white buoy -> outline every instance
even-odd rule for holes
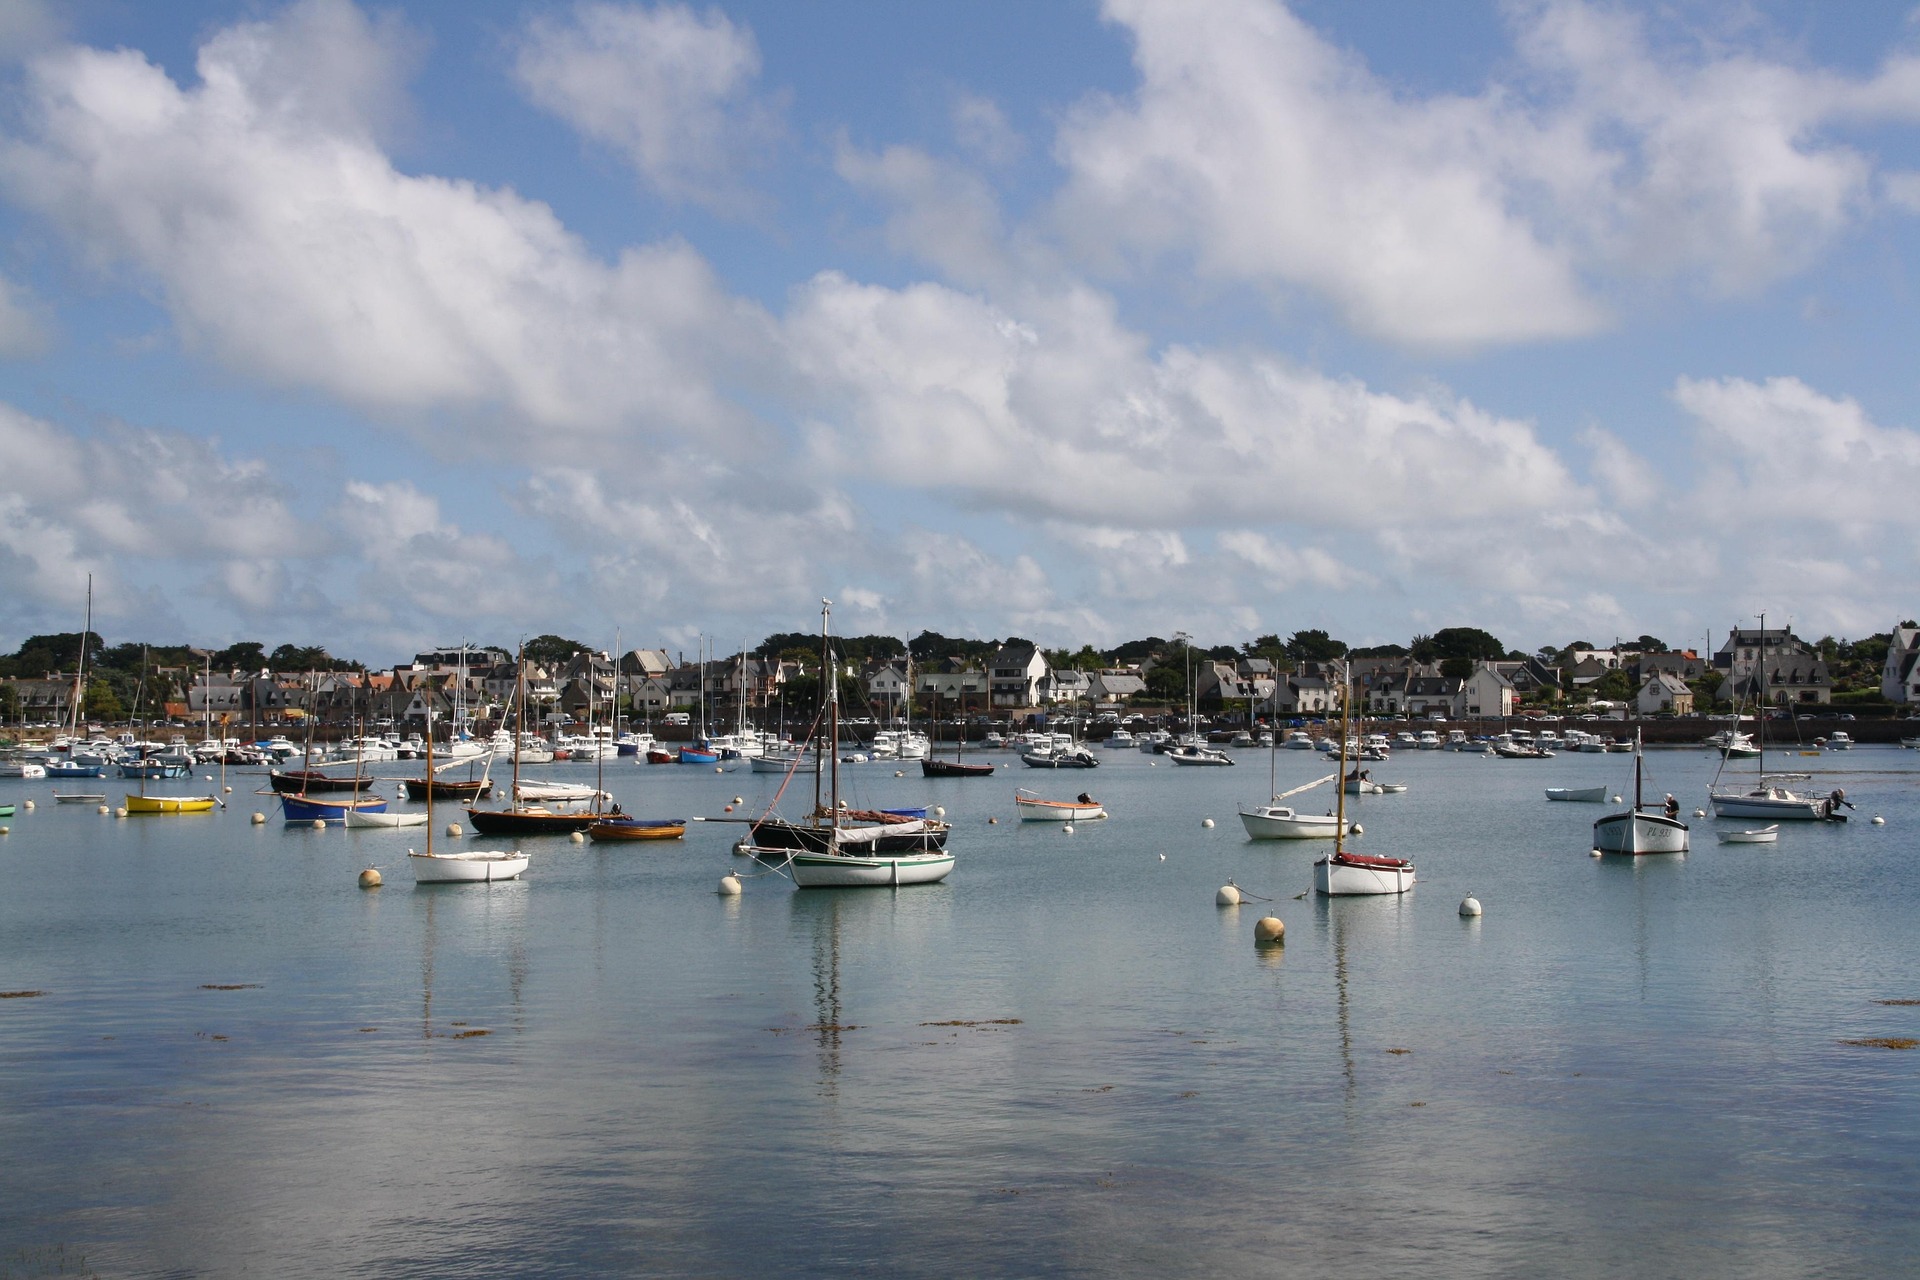
[[[204,776],[204,780],[210,782],[214,781],[213,775],[209,774]]]
[[[728,874],[720,879],[717,892],[721,896],[726,897],[739,896],[742,891],[742,883],[736,875]]]
[[[1062,833],[1065,834],[1070,835],[1074,833],[1074,826],[1070,822],[1062,825]]]
[[[1469,918],[1482,916],[1483,911],[1481,903],[1469,893],[1462,901],[1459,907],[1460,916]]]
[[[1353,835],[1360,835],[1364,834],[1364,829],[1360,823],[1352,823],[1350,829]]]
[[[990,825],[999,823],[997,816],[989,816],[988,822]]]
[[[1158,855],[1159,861],[1164,862],[1166,859],[1166,855],[1162,853]]]
[[[0,836],[5,836],[10,834],[10,828],[5,825],[0,825]]]
[[[457,823],[449,823],[445,829],[445,834],[450,837],[457,837],[463,834],[461,825]]]
[[[894,776],[897,778],[901,778],[905,776],[904,771],[896,770]]]
[[[1255,939],[1257,943],[1265,945],[1279,945],[1284,943],[1284,923],[1276,917],[1269,915],[1259,920],[1255,927]]]
[[[716,764],[713,770],[717,773],[724,772],[723,767],[717,764]]]
[[[227,794],[231,794],[233,790],[231,785],[223,786],[223,792]]]
[[[369,889],[381,887],[383,883],[382,873],[377,868],[368,868],[360,873],[358,879],[359,886],[364,889]]]
[[[33,811],[35,808],[35,802],[30,799],[24,802],[24,808],[28,811]]]
[[[128,811],[126,807],[122,806],[115,809],[116,817],[124,819],[128,816]]]
[[[736,795],[731,802],[736,805],[740,805],[744,803],[744,800],[742,796]]]
[[[576,831],[570,833],[570,841],[573,843],[584,843],[586,839],[584,832]]]
[[[1590,856],[1597,859],[1603,856],[1601,850],[1597,848],[1590,849]]]
[[[1210,829],[1214,828],[1215,824],[1214,819],[1210,818],[1204,818],[1201,824],[1203,828]]]
[[[1885,825],[1886,821],[1883,816],[1876,815],[1871,820],[1871,825],[1877,825],[1875,826]]]
[[[98,806],[98,814],[105,815],[110,812],[109,806],[102,804]]]
[[[1708,815],[1704,809],[1695,809],[1693,816],[1697,818],[1704,818]]]
[[[943,818],[947,815],[944,806],[935,806],[933,810],[935,818]]]
[[[1216,906],[1236,906],[1241,904],[1242,900],[1241,891],[1231,881],[1216,891]]]
[[[327,824],[324,819],[315,818],[312,824],[313,828],[317,830],[323,830]]]
[[[1611,803],[1618,804],[1623,802],[1623,797],[1617,794],[1611,797]]]

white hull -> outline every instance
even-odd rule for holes
[[[1627,812],[1606,817],[1594,822],[1593,847],[1602,853],[1635,855],[1685,853],[1689,847],[1688,828],[1682,823],[1659,814]]]
[[[1606,798],[1607,788],[1602,786],[1578,789],[1562,788],[1547,788],[1545,794],[1550,801],[1586,803],[1603,803]]]
[[[1108,816],[1101,805],[1031,799],[1016,796],[1016,806],[1022,821],[1051,821],[1070,822],[1103,819]]]
[[[1304,814],[1283,806],[1266,806],[1251,810],[1240,809],[1240,817],[1251,839],[1301,839],[1334,838],[1339,832],[1339,820],[1333,815]],[[1349,821],[1346,828],[1350,834],[1353,826]]]
[[[751,772],[784,774],[796,765],[805,761],[810,757],[783,754],[763,754],[750,759]]]
[[[372,813],[349,809],[343,814],[344,825],[349,828],[383,828],[388,829],[426,825],[430,815],[423,813]]]
[[[490,882],[518,878],[528,865],[528,857],[520,852],[470,850],[443,854],[424,854],[409,850],[409,861],[417,884]]]
[[[1781,788],[1770,788],[1765,790],[1745,793],[1715,793],[1710,797],[1715,816],[1721,818],[1757,818],[1775,821],[1785,820],[1818,821],[1829,817],[1828,801],[1803,798]]]
[[[933,883],[943,880],[954,867],[954,855],[942,851],[893,855],[858,855],[793,852],[788,866],[797,887],[888,887]]]
[[[1380,867],[1336,861],[1330,856],[1314,862],[1314,888],[1317,893],[1327,896],[1364,896],[1398,894],[1411,890],[1415,882],[1414,868],[1409,864],[1395,867]]]
[[[1723,844],[1742,843],[1776,843],[1778,834],[1777,824],[1756,830],[1738,831],[1725,831],[1719,833],[1719,839]]]

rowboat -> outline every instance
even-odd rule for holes
[[[604,820],[587,827],[586,834],[595,842],[647,840],[670,840],[683,838],[687,822],[683,819],[650,820],[628,817],[608,816]]]
[[[384,813],[387,803],[384,797],[374,796],[330,798],[324,799],[292,794],[283,794],[278,797],[282,805],[285,821],[290,824],[320,822],[343,825],[347,813],[353,811]]]
[[[1759,829],[1719,832],[1720,843],[1732,844],[1739,843],[1776,843],[1779,831],[1778,824],[1773,824]]]
[[[104,793],[68,793],[54,792],[55,802],[65,804],[72,803],[103,804],[107,801]]]
[[[1063,801],[1043,799],[1031,792],[1022,789],[1015,792],[1016,807],[1022,821],[1048,821],[1071,822],[1103,819],[1108,816],[1102,805],[1083,794],[1078,801]]]
[[[349,809],[344,812],[343,819],[345,827],[360,829],[390,829],[426,825],[431,815],[424,813],[391,813],[361,809]]]
[[[219,802],[215,796],[141,796],[128,794],[123,801],[128,814],[176,814],[206,812],[211,811]]]
[[[1586,788],[1545,788],[1547,800],[1554,801],[1585,803],[1605,803],[1607,792],[1606,785]]]

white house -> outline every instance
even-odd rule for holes
[[[1655,672],[1649,676],[1636,695],[1635,707],[1639,715],[1646,716],[1664,712],[1680,715],[1691,715],[1694,708],[1694,695],[1685,683],[1676,676],[1667,672]]]
[[[992,705],[999,707],[1029,707],[1037,704],[1040,682],[1047,674],[1049,669],[1044,655],[1030,643],[1004,644],[989,660],[989,680]]]
[[[1514,715],[1519,696],[1513,685],[1493,664],[1478,661],[1471,675],[1463,682],[1455,704],[1455,716],[1506,717]]]
[[[1068,668],[1050,669],[1040,683],[1038,696],[1047,701],[1057,703],[1090,699],[1092,695],[1092,677],[1088,672]]]
[[[1883,671],[1882,693],[1891,702],[1910,704],[1920,703],[1920,627],[1901,625],[1893,629]]]

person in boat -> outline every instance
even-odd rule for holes
[[[1353,772],[1348,775],[1344,781],[1348,782],[1370,781],[1370,771],[1356,767]]]
[[[1670,793],[1666,795],[1664,804],[1666,817],[1670,819],[1677,819],[1679,815],[1679,804],[1675,796]]]

